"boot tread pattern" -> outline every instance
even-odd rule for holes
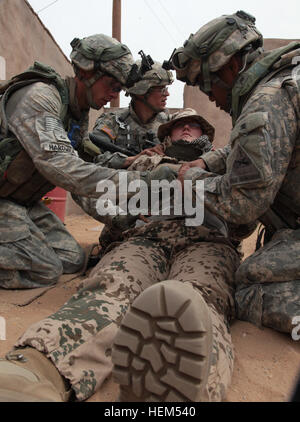
[[[135,301],[130,310],[124,318],[115,339],[112,358],[114,364],[113,375],[114,380],[120,384],[120,401],[153,401],[157,402],[188,401],[199,401],[203,393],[203,388],[206,384],[210,361],[212,338],[211,323],[207,306],[201,297],[190,287],[176,281],[168,281],[154,285],[143,292]]]

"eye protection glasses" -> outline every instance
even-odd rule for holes
[[[195,122],[191,122],[185,121],[186,122],[182,121],[184,122],[179,122],[174,125],[173,128],[173,129],[182,128],[186,126],[188,126],[192,129],[201,129],[201,125],[199,123]]]
[[[157,92],[161,94],[161,95],[165,95],[169,93],[168,87],[166,86],[159,86],[157,87],[152,87],[150,90],[150,92]]]

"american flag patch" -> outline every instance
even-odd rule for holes
[[[52,131],[56,130],[60,131],[64,131],[64,129],[61,120],[57,119],[53,117],[46,117],[45,122],[45,127],[46,131]]]
[[[115,140],[116,138],[116,137],[113,133],[111,129],[107,126],[103,126],[101,129],[103,132],[107,134],[110,138],[110,139]]]

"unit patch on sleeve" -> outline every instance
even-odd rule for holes
[[[109,127],[105,125],[106,126],[101,127],[101,129],[100,130],[107,134],[110,138],[111,140],[115,140],[116,138],[116,137],[113,132]]]
[[[238,148],[237,154],[234,161],[230,175],[230,185],[238,185],[250,183],[260,181],[261,177],[260,173],[255,165],[247,154],[240,145]]]

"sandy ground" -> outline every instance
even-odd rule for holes
[[[232,334],[236,358],[231,388],[229,388],[226,401],[231,402],[283,402],[289,400],[300,368],[300,341],[293,341],[289,335],[282,334],[269,329],[259,329],[251,324],[240,321],[235,321],[232,326]],[[38,289],[27,291],[10,291],[0,290],[0,317],[4,317],[6,321],[6,340],[0,340],[0,354],[1,358],[12,347],[15,341],[29,325],[53,313],[73,294],[84,277],[68,275],[62,277],[58,285],[46,291]],[[65,222],[68,229],[83,247],[88,247],[97,242],[102,225],[88,216],[68,216]],[[101,390],[87,401],[111,402],[116,401],[118,394],[118,386],[109,378]],[[254,250],[255,242],[254,236],[246,240],[242,246],[246,257]]]

